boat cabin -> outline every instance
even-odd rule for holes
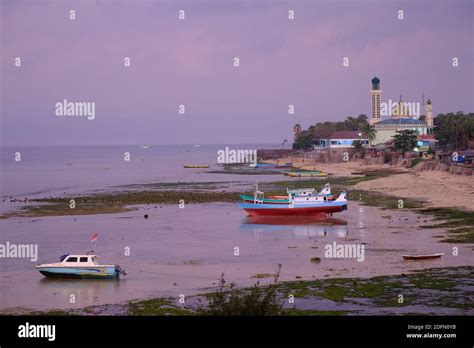
[[[318,202],[320,203],[327,202],[328,200],[326,196],[316,195],[310,195],[306,196],[292,196],[290,199],[290,203],[303,204],[313,204]]]
[[[61,262],[62,263],[69,266],[95,266],[99,264],[97,261],[98,255],[68,255],[68,256],[64,258]]]
[[[306,188],[308,189],[304,189],[288,190],[287,188],[287,192],[289,196],[307,196],[312,195],[315,193],[315,189],[313,188]]]

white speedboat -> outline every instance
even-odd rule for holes
[[[77,278],[102,279],[119,278],[120,275],[125,275],[128,273],[118,265],[110,264],[102,265],[98,263],[99,256],[91,254],[79,255],[63,255],[58,263],[42,264],[35,267],[41,274],[47,277],[66,278]]]

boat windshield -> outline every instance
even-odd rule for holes
[[[98,265],[97,257],[91,257],[91,260],[94,265]]]

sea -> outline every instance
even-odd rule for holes
[[[217,162],[218,157],[217,152],[226,148],[237,150],[255,150],[265,148],[281,148],[278,144],[240,144],[236,145],[155,145],[145,148],[138,145],[130,146],[72,146],[0,147],[0,198],[17,197],[58,196],[74,193],[83,193],[100,190],[105,190],[122,185],[150,183],[228,181],[254,181],[256,177],[247,175],[233,175],[210,173],[216,170],[222,170],[222,165]],[[211,166],[207,169],[184,169],[183,164],[204,164]]]

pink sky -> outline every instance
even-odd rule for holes
[[[422,93],[431,97],[435,114],[460,111],[473,112],[473,1],[217,1],[42,1],[15,1],[1,0],[1,61],[2,65],[1,108],[2,145],[45,145],[243,143],[279,143],[285,138],[292,140],[292,125],[299,123],[306,127],[319,121],[334,121],[370,112],[370,79],[376,75],[381,79],[382,101],[397,99],[401,93],[405,101],[420,102]],[[96,103],[96,119],[55,117],[55,103],[64,100]],[[123,68],[123,57],[131,57],[132,67]],[[22,68],[14,67],[14,57],[22,57]],[[178,115],[178,104],[186,105],[186,115]],[[296,113],[290,116],[287,111],[289,103],[295,105]],[[179,9],[186,10],[186,20],[178,20]],[[70,9],[76,10],[77,18],[72,21],[68,18]],[[295,19],[291,21],[287,17],[289,8],[295,10]],[[233,67],[233,57],[240,57],[241,67]],[[350,66],[346,68],[341,64],[344,57],[350,57]],[[459,57],[459,68],[452,67],[452,57]],[[397,12],[404,10],[405,20],[397,20]]]

